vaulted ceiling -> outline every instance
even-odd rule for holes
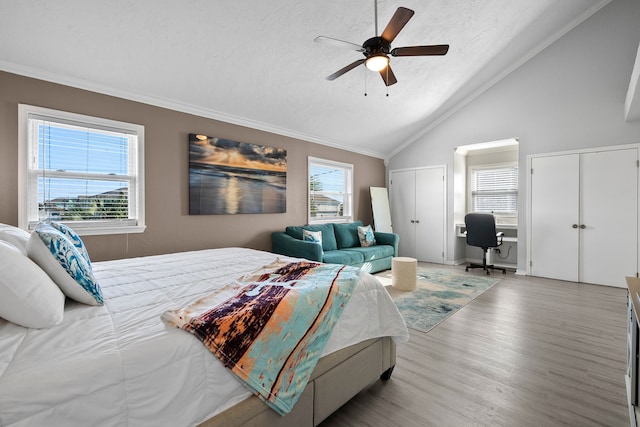
[[[239,0],[231,2],[200,0],[171,1],[145,0],[88,1],[84,0],[0,0],[0,69],[290,136],[383,158],[387,158],[422,135],[434,125],[608,3],[611,0],[381,0],[377,3],[379,32],[401,5],[416,12],[392,44],[393,48],[414,45],[450,44],[447,56],[390,58],[398,83],[387,88],[378,74],[361,66],[330,82],[325,77],[363,56],[358,52],[313,42],[319,34],[358,44],[375,35],[374,2],[369,0],[279,1]]]

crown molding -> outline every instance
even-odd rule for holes
[[[6,61],[0,60],[0,70],[10,73],[84,90],[167,109],[249,128],[301,140],[376,158],[385,159],[385,153],[368,150],[335,141],[330,141],[316,136],[244,117],[229,114],[219,111],[190,104],[133,91],[124,90],[83,79],[70,77],[38,68],[30,67]]]

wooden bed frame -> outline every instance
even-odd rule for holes
[[[202,423],[197,427],[262,427],[266,426],[289,427],[315,427],[360,391],[379,378],[385,381],[389,379],[396,362],[396,345],[389,336],[365,341],[322,357],[319,361],[303,393],[291,412],[285,416],[281,416],[267,406],[256,396],[252,396]]]

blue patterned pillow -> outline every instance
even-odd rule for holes
[[[358,235],[360,242],[361,247],[367,247],[371,246],[376,245],[375,237],[372,229],[370,225],[365,226],[367,227],[357,226],[358,231]]]
[[[307,229],[303,230],[303,241],[313,242],[314,243],[318,244],[322,249],[322,232],[320,231],[314,231],[306,230]]]
[[[101,289],[94,276],[91,267],[88,262],[78,249],[64,234],[50,225],[42,223],[33,232],[27,243],[27,255],[45,271],[67,296],[79,302],[91,305],[103,305],[103,298]]]
[[[78,234],[71,228],[64,224],[53,221],[45,222],[55,228],[68,238],[84,257],[89,265],[91,264],[90,258],[87,250],[83,242]]]

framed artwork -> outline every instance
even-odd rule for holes
[[[286,150],[197,134],[189,134],[189,214],[194,215],[217,214],[253,214],[282,213],[286,212]]]

